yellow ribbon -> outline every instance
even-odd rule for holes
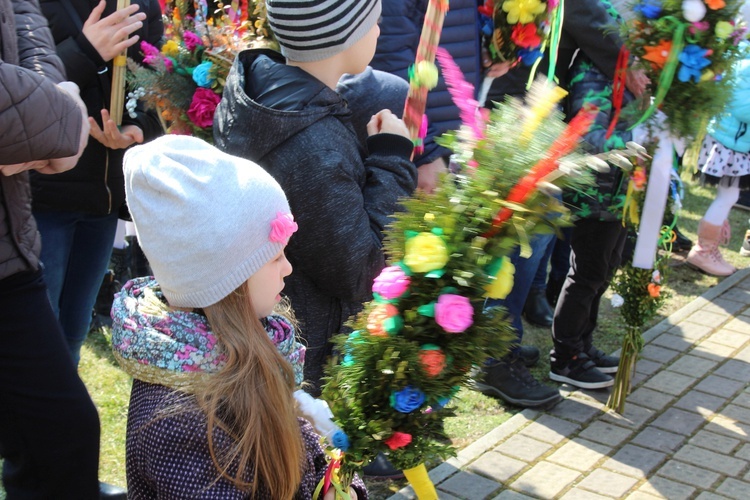
[[[423,463],[413,468],[404,470],[402,471],[414,490],[419,500],[437,500],[438,498],[435,487],[430,479],[425,466]]]
[[[115,66],[119,66],[123,67],[126,65],[127,57],[126,55],[117,55],[113,60],[113,65]]]
[[[630,179],[628,186],[625,201],[623,207],[623,213],[622,222],[624,227],[628,219],[632,221],[636,226],[640,222],[639,218],[638,205],[633,196],[635,190],[633,181]]]

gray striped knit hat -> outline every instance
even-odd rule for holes
[[[266,0],[268,22],[280,45],[282,54],[292,61],[307,62],[322,60],[342,52],[362,38],[377,23],[381,13],[381,0]]]

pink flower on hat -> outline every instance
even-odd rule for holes
[[[268,239],[273,242],[281,242],[285,244],[288,243],[289,239],[293,233],[297,231],[298,227],[297,223],[295,222],[291,213],[287,213],[277,212],[277,217],[271,223],[271,231]]]

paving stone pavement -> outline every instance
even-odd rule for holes
[[[622,498],[633,500],[667,499],[672,500],[750,499],[750,268],[734,274],[643,334],[646,344],[637,365],[632,389],[623,416],[605,409],[608,391],[585,391],[563,386],[564,400],[549,411],[523,410],[461,451],[457,456],[429,471],[441,499],[510,500],[533,498],[575,500]],[[388,500],[416,499],[412,489],[407,486]]]

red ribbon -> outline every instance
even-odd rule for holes
[[[630,54],[626,47],[623,45],[619,52],[614,76],[613,87],[612,103],[614,111],[612,119],[605,136],[608,140],[613,133],[621,113],[624,95],[627,66]]]

